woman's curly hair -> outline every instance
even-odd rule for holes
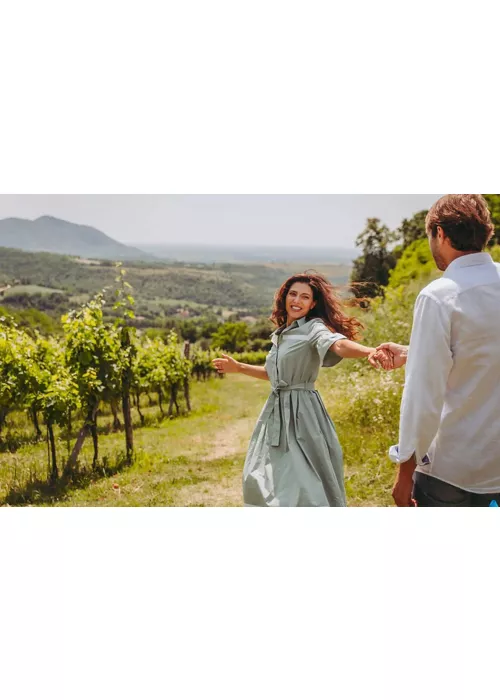
[[[287,323],[286,298],[294,283],[304,283],[309,285],[313,293],[313,298],[316,303],[309,313],[306,319],[320,318],[332,332],[341,333],[351,340],[356,340],[364,326],[358,319],[346,315],[343,310],[343,302],[336,292],[332,284],[323,276],[314,272],[306,272],[294,275],[285,281],[275,295],[273,309],[270,319],[278,328]]]

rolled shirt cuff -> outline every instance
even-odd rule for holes
[[[411,448],[401,454],[400,452],[399,445],[392,445],[389,450],[389,458],[391,462],[396,463],[403,463],[407,461],[414,455],[416,455],[416,461],[418,466],[422,466],[430,464],[430,457],[426,454],[421,458],[416,454],[416,450]]]

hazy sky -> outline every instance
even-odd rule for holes
[[[441,194],[354,195],[75,195],[41,195],[0,195],[0,219],[8,217],[36,218],[43,215],[49,215],[98,228],[111,237],[128,244],[192,243],[326,246],[353,247],[356,236],[361,232],[368,217],[378,217],[391,228],[396,227],[402,219],[430,206]]]

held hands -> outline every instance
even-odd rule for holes
[[[406,364],[408,352],[408,347],[406,346],[394,343],[384,343],[376,348],[375,352],[370,355],[368,360],[373,367],[378,368],[382,367],[383,369],[390,370],[401,368]]]
[[[377,348],[367,359],[372,366],[377,369],[381,368],[387,371],[394,369],[394,359],[392,354],[389,350]]]
[[[227,355],[222,353],[222,357],[214,359],[212,362],[216,370],[221,374],[235,373],[239,373],[240,369],[240,364],[235,360],[231,357]]]

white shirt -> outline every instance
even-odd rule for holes
[[[486,252],[459,257],[451,263],[442,278],[434,281],[420,293],[415,306],[413,326],[406,369],[406,379],[401,410],[399,451],[401,463],[416,454],[417,470],[431,475],[450,484],[475,493],[500,493],[500,268]],[[422,464],[427,452],[431,463]]]

